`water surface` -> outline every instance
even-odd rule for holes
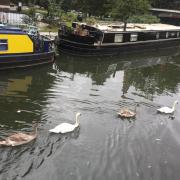
[[[176,100],[180,100],[179,96],[180,92],[180,57],[179,52],[165,51],[142,54],[134,54],[122,57],[80,57],[64,55],[57,57],[56,62],[52,65],[38,67],[34,69],[5,72],[0,72],[0,136],[2,139],[13,133],[21,131],[30,132],[32,128],[33,121],[38,122],[38,137],[34,142],[18,147],[0,148],[0,180],[10,179],[45,180],[96,180],[107,180],[111,179],[116,180],[158,180],[179,180],[180,174],[180,159],[179,155],[180,143],[180,112],[178,104],[175,113],[171,116],[157,113],[156,109],[164,105],[169,106]],[[76,129],[73,133],[63,135],[59,134],[49,134],[48,130],[63,122],[74,123],[75,112],[81,112],[80,123],[80,128]],[[117,116],[117,111],[124,107],[128,107],[134,110],[137,104],[137,115],[135,119],[123,119]]]

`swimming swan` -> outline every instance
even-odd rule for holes
[[[133,110],[131,110],[127,108],[122,108],[117,114],[122,117],[128,118],[132,118],[136,116],[136,110],[138,105],[139,107],[139,103],[138,102],[135,106],[135,109]]]
[[[133,117],[137,116],[136,115],[136,112],[130,110],[126,108],[122,108],[124,109],[121,109],[118,113],[119,116],[128,118]]]
[[[63,123],[58,125],[54,128],[49,130],[49,132],[58,133],[66,133],[74,131],[74,129],[78,127],[80,123],[79,122],[79,116],[82,114],[78,112],[77,114],[76,112],[76,120],[75,124]]]
[[[162,107],[156,110],[159,112],[169,114],[173,113],[175,111],[175,107],[178,102],[177,100],[175,101],[174,102],[172,108],[166,107]]]
[[[37,136],[37,123],[33,125],[33,131],[30,133],[20,133],[22,132],[16,133],[15,134],[8,136],[10,137],[5,138],[5,140],[0,141],[0,146],[17,146],[29,143],[30,142],[36,138]]]

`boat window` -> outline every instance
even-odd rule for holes
[[[179,32],[177,32],[177,37],[179,37]]]
[[[138,34],[136,33],[134,33],[130,35],[130,41],[137,41]]]
[[[0,39],[0,51],[4,51],[8,50],[8,40],[6,39]]]
[[[170,37],[169,36],[169,32],[166,32],[166,38]]]
[[[169,35],[174,36],[175,36],[175,32],[173,32]]]
[[[117,42],[123,42],[123,34],[115,34],[114,40],[115,44]]]
[[[159,31],[156,35],[156,39],[159,39]]]
[[[172,38],[176,38],[176,33],[174,32],[169,32],[169,37]]]

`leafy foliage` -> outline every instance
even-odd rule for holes
[[[129,18],[134,15],[140,15],[146,13],[150,7],[149,1],[147,0],[125,0],[127,1],[121,0],[116,0],[115,7],[114,6],[113,16],[117,18],[118,18],[123,21],[125,25],[124,26],[124,30],[126,30],[126,25]]]
[[[172,9],[176,9],[176,2],[178,2],[178,0],[152,0],[152,6],[157,8]]]
[[[128,22],[133,23],[150,23],[148,24],[155,23],[159,23],[160,21],[160,19],[159,19],[155,16],[148,14],[144,14],[146,15],[137,15],[133,16],[128,19]]]
[[[36,12],[34,7],[33,7],[29,8],[29,10],[25,13],[28,15],[23,17],[23,22],[26,24],[32,24],[36,22],[36,13],[35,15]]]
[[[125,25],[123,30],[126,30],[126,26],[127,22],[137,22],[144,23],[159,22],[159,20],[155,17],[147,14],[148,9],[152,6],[152,7],[167,8],[172,8],[176,0],[20,0],[24,5],[39,5],[41,9],[37,10],[45,10],[40,14],[44,14],[46,22],[56,25],[60,21],[70,21],[76,20],[78,12],[82,12],[87,21],[91,23],[95,22],[96,17],[101,19],[109,17],[123,21]],[[31,8],[27,13],[31,19],[35,19]],[[19,0],[12,0],[12,2],[17,3]],[[73,11],[71,14],[71,9]]]

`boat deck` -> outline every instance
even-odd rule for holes
[[[161,31],[172,30],[179,30],[180,28],[180,26],[176,26],[167,24],[155,23],[157,24],[146,24],[132,23],[128,23],[127,26],[126,31],[145,31],[143,30],[152,31],[159,31],[163,30]],[[94,27],[102,31],[109,32],[116,32],[123,31],[124,24],[122,23],[111,23],[113,24],[107,23],[100,23],[93,26]]]

